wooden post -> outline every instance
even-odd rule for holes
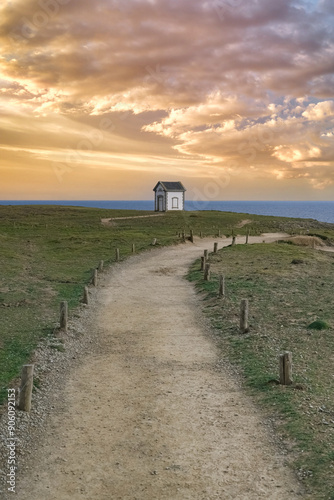
[[[132,253],[135,253],[135,245],[133,242],[132,247]]]
[[[205,264],[204,275],[204,280],[209,281],[210,281],[210,264],[208,263]]]
[[[214,244],[214,248],[213,252],[216,253],[217,253],[218,248],[218,244],[216,241]]]
[[[186,234],[184,230],[182,233],[182,239],[184,243],[186,240]]]
[[[248,328],[248,308],[249,310],[248,303],[248,299],[243,299],[241,300],[240,309],[240,332],[243,333],[247,333],[249,329]]]
[[[95,286],[96,288],[97,284],[98,276],[98,272],[96,268],[93,272],[92,282],[93,286]]]
[[[201,259],[201,271],[204,271],[206,262],[206,260],[204,256],[202,256]]]
[[[219,228],[218,233],[218,238],[222,237],[221,236],[221,232]]]
[[[115,259],[117,263],[120,259],[120,252],[119,248],[116,248],[115,255]]]
[[[292,353],[287,351],[283,354],[281,354],[279,359],[280,363],[280,384],[285,385],[291,385],[292,383]]]
[[[68,302],[66,301],[62,301],[60,304],[60,328],[65,330],[66,331],[67,331],[68,315]]]
[[[219,278],[219,295],[220,297],[224,297],[225,295],[225,279],[223,275],[220,275]]]
[[[193,232],[193,230],[190,230],[190,240],[193,244],[194,241]]]
[[[21,380],[19,400],[18,409],[29,412],[31,409],[31,400],[33,385],[33,380],[34,364],[28,365],[23,365],[21,373]]]
[[[246,236],[246,244],[248,244],[249,237],[249,233],[250,233],[248,229]]]
[[[152,242],[152,246],[155,246],[157,242],[157,239],[155,238],[153,238]]]
[[[200,235],[199,233],[200,238],[202,238],[202,231],[200,231]]]
[[[104,263],[104,261],[102,260],[99,262],[98,271],[103,271]]]
[[[87,285],[86,287],[85,285],[84,290],[83,303],[88,305],[89,301],[89,293]]]
[[[206,248],[204,251],[204,256],[207,261],[208,258],[208,251]]]
[[[232,238],[232,246],[234,246],[236,242],[236,238],[234,235]]]

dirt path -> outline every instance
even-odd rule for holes
[[[101,218],[101,223],[106,225],[110,224],[108,225],[112,224],[112,222],[116,220],[133,219],[144,218],[157,217],[159,216],[160,217],[165,215],[165,213],[158,213],[160,214],[156,214],[137,216],[129,216],[123,217],[105,218]]]
[[[191,244],[153,250],[116,265],[106,274],[98,295],[97,318],[91,318],[86,327],[98,329],[99,342],[82,364],[73,368],[54,413],[50,418],[30,470],[18,478],[16,500],[24,500],[164,500],[262,499],[292,500],[299,497],[300,486],[292,474],[283,465],[284,459],[272,445],[259,414],[224,367],[211,334],[200,312],[200,303],[192,287],[184,278],[188,265],[202,254],[203,248],[211,248],[213,240],[201,240]]]

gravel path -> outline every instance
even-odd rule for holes
[[[17,418],[18,446],[20,458],[15,495],[2,492],[5,499],[14,497],[18,500],[164,500],[262,499],[293,500],[301,496],[301,486],[291,472],[284,466],[284,457],[271,442],[269,432],[256,408],[240,388],[220,357],[215,338],[201,314],[200,300],[184,277],[190,263],[202,254],[204,248],[212,248],[214,240],[196,240],[194,245],[189,243],[173,247],[152,250],[112,266],[101,278],[98,289],[91,291],[91,306],[82,309],[80,317],[72,320],[65,353],[43,348],[36,355],[37,371],[45,382],[34,397],[34,408],[30,415],[20,413]],[[219,240],[220,248],[226,240]]]

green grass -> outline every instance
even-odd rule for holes
[[[77,207],[28,205],[30,206],[0,206],[0,301],[1,321],[0,344],[0,404],[5,400],[7,386],[15,384],[23,363],[28,362],[41,337],[52,339],[59,320],[59,302],[66,299],[69,303],[69,313],[73,314],[81,299],[84,286],[90,282],[94,268],[104,259],[105,267],[114,264],[116,247],[120,249],[121,259],[131,255],[131,244],[135,243],[137,253],[149,248],[153,238],[157,238],[158,246],[179,243],[178,233],[192,229],[197,236],[201,232],[205,236],[241,234],[250,230],[253,235],[279,231],[297,234],[315,233],[327,242],[334,241],[333,225],[302,219],[294,219],[210,211],[169,213],[161,217],[117,220],[113,226],[102,226],[100,218],[142,215],[153,213],[133,210],[107,210]],[[229,294],[225,307],[226,317],[223,322],[220,311],[215,320],[222,333],[222,338],[230,347],[230,358],[243,366],[252,387],[260,388],[269,407],[284,400],[287,415],[292,415],[299,404],[306,412],[308,401],[314,402],[312,412],[321,404],[330,409],[331,394],[327,385],[322,383],[323,370],[328,370],[327,377],[332,382],[331,371],[328,364],[332,351],[333,330],[329,329],[318,332],[304,328],[312,321],[319,319],[333,325],[331,308],[332,298],[329,294],[334,268],[329,257],[283,244],[273,248],[266,258],[270,260],[264,269],[264,258],[259,250],[248,247],[226,249],[223,262],[215,264],[224,266],[226,256],[230,265],[225,270]],[[276,374],[276,357],[280,349],[292,349],[297,363],[296,379],[307,385],[307,391],[284,391],[266,384]],[[226,310],[226,305],[230,303],[230,311],[235,311],[239,297],[247,295],[252,301],[252,338],[261,339],[255,346],[247,336],[240,338],[235,331],[236,317]],[[269,296],[282,303],[295,324],[280,314],[276,317],[272,309],[274,303],[268,303],[268,282],[275,278],[275,289]],[[200,286],[208,292],[207,307],[213,313],[222,307],[216,304],[216,284],[200,282]],[[312,350],[312,363],[306,362],[307,357],[299,359],[297,353],[301,338],[306,349]],[[319,451],[322,462],[328,465],[334,456],[328,440],[328,451]],[[295,307],[292,297],[293,289],[304,305]],[[292,257],[303,257],[305,264],[291,265]],[[50,343],[60,352],[67,347],[56,342]],[[327,346],[325,364],[321,358],[323,345]],[[316,427],[328,432],[330,427],[324,427],[317,420]],[[305,316],[305,306],[310,301],[310,314]],[[241,228],[240,223],[245,220],[251,221]],[[307,427],[301,438],[307,440]],[[292,328],[299,328],[300,339]],[[309,399],[304,401],[301,396],[308,395],[310,390]],[[290,418],[289,425],[294,426],[295,420]],[[305,446],[305,457],[310,450]],[[268,351],[272,356],[262,356]],[[261,266],[261,272],[254,272]],[[234,275],[237,270],[241,276]]]
[[[19,374],[21,366],[25,363],[41,338],[57,326],[59,304],[60,300],[68,300],[70,312],[79,304],[84,286],[90,282],[93,270],[102,259],[108,267],[115,259],[115,249],[119,247],[122,259],[131,254],[131,246],[134,242],[138,253],[150,247],[152,239],[157,237],[158,245],[169,245],[179,242],[178,233],[192,229],[196,235],[201,231],[204,237],[219,234],[245,234],[249,229],[253,235],[272,231],[286,231],[298,234],[312,231],[321,234],[325,238],[334,238],[334,232],[330,225],[303,219],[292,219],[213,211],[169,213],[161,217],[118,220],[113,226],[103,226],[100,222],[101,218],[143,215],[152,215],[152,212],[129,210],[107,210],[78,207],[30,205],[26,206],[0,206],[0,306],[2,322],[0,337],[0,404],[4,399],[8,385]],[[238,227],[243,220],[251,221],[242,227]]]
[[[290,452],[289,459],[314,499],[334,499],[334,373],[333,369],[334,353],[333,301],[334,254],[283,243],[279,244],[239,245],[226,248],[210,256],[212,275],[211,282],[203,282],[198,260],[191,269],[188,278],[196,283],[197,290],[203,292],[204,308],[218,332],[222,351],[239,370],[246,386],[272,420]],[[279,377],[279,354],[287,350],[293,353],[293,387],[284,387],[277,384]],[[239,306],[242,298],[249,298],[249,322],[250,330],[248,334],[239,334]],[[217,296],[219,273],[225,276],[226,295],[223,299]],[[308,328],[313,321],[317,325],[326,324],[328,328],[312,330]]]

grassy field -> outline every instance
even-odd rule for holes
[[[276,407],[282,417],[282,430],[289,439],[300,470],[307,481],[329,491],[333,484],[333,407],[331,402],[333,391],[333,333],[332,298],[333,256],[285,244],[274,246],[238,246],[226,249],[215,258],[214,268],[218,274],[221,267],[226,274],[228,295],[223,304],[217,300],[214,281],[208,285],[204,285],[195,269],[191,275],[202,289],[208,286],[207,308],[220,331],[224,349],[228,346],[229,357],[242,367],[249,384],[262,398],[263,403],[271,410]],[[102,259],[108,267],[115,261],[115,249],[119,247],[122,259],[131,254],[131,244],[135,243],[137,252],[150,248],[153,237],[159,246],[180,243],[178,233],[192,229],[197,236],[201,232],[205,236],[240,234],[284,231],[293,234],[316,234],[324,241],[334,240],[333,226],[315,221],[210,211],[196,212],[168,213],[161,217],[115,220],[112,225],[101,225],[101,218],[143,215],[152,215],[152,212],[121,210],[109,210],[75,207],[29,205],[25,206],[0,206],[0,304],[1,322],[0,345],[0,404],[4,402],[7,386],[15,384],[23,363],[28,361],[39,340],[52,334],[58,325],[60,300],[68,300],[71,316],[80,302],[84,286],[90,283],[93,271]],[[304,391],[286,390],[267,382],[277,376],[277,354],[284,349],[293,350],[295,379],[303,385]],[[245,295],[251,299],[252,326],[250,334],[242,337],[236,333],[237,303]],[[323,331],[308,330],[307,325],[318,318],[328,322],[332,328]],[[305,261],[298,265],[291,265],[292,255]]]
[[[314,499],[334,499],[334,325],[333,298],[334,254],[286,243],[276,244],[238,245],[225,248],[210,257],[212,276],[210,281],[203,281],[198,262],[193,265],[188,277],[204,295],[204,309],[211,319],[218,333],[222,352],[237,368],[248,389],[266,411],[289,451],[289,458]],[[293,358],[293,383],[291,387],[278,385],[279,375],[279,353],[291,350]],[[239,334],[239,315],[240,301],[244,298],[249,299],[249,333]],[[225,276],[226,294],[224,298],[217,297],[219,274]]]

